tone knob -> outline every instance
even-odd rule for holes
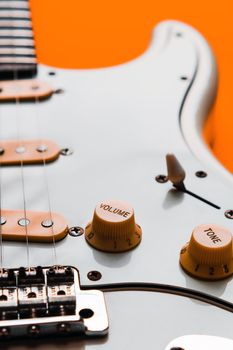
[[[131,206],[124,202],[116,200],[108,200],[100,203],[96,206],[93,217],[92,222],[87,225],[85,231],[85,236],[88,243],[96,249],[107,252],[121,252],[130,250],[136,247],[140,243],[142,234],[140,226],[135,223],[134,209]]]
[[[196,227],[193,231],[191,237],[190,242],[185,245],[181,251],[180,256],[180,264],[185,271],[192,276],[200,279],[209,280],[220,280],[228,277],[233,274],[233,262],[232,233],[227,229],[217,225],[205,224]]]

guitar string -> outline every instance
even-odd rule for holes
[[[53,219],[51,201],[51,197],[49,189],[49,183],[47,173],[47,169],[46,162],[44,154],[45,152],[41,152],[41,157],[43,165],[43,174],[45,186],[47,201],[48,207],[49,219],[52,224],[51,228],[52,236],[53,252],[53,256],[54,266],[57,267],[58,265],[57,253],[54,228],[54,223]],[[40,119],[40,101],[37,94],[35,94],[34,114],[36,122],[37,138],[39,142],[39,145],[43,146],[42,135],[42,134],[39,121]]]
[[[20,162],[20,173],[22,188],[23,211],[24,219],[25,220],[24,224],[26,247],[27,264],[28,270],[29,272],[30,270],[30,257],[29,244],[29,240],[27,222],[27,214],[26,199],[25,186],[24,165],[23,153],[24,152],[20,153],[21,157]],[[20,111],[20,98],[18,94],[16,93],[14,97],[15,97],[15,107],[16,105],[15,112],[16,126],[17,132],[17,136],[18,146],[22,151],[24,147],[24,146],[21,139],[19,117],[21,112]],[[14,81],[18,81],[18,73],[16,68],[14,71]]]
[[[49,185],[47,173],[47,169],[46,162],[44,154],[44,152],[41,152],[41,157],[43,165],[43,175],[47,200],[48,207],[49,219],[52,224],[51,228],[53,249],[53,255],[52,260],[53,258],[54,266],[57,267],[58,265],[57,253],[56,246],[55,238],[54,225],[53,217],[52,213],[51,198],[49,190]],[[36,122],[37,138],[41,145],[42,145],[42,134],[39,121],[40,119],[40,112],[39,114],[40,108],[40,101],[35,91],[34,115]]]
[[[46,162],[42,152],[41,156],[43,164],[43,173],[46,189],[48,205],[49,216],[49,220],[50,220],[52,224],[51,228],[52,234],[53,247],[54,263],[56,267],[57,265],[57,257],[54,231],[52,214],[51,207],[51,202],[50,198],[48,182],[46,170]],[[29,244],[29,240],[27,224],[26,220],[27,220],[26,196],[25,191],[25,184],[23,162],[23,154],[20,162],[22,187],[23,201],[23,207],[25,223],[25,234],[26,242],[27,258],[27,262],[28,268],[30,271],[30,259]],[[20,129],[19,122],[16,115],[17,132],[19,147],[23,147],[22,140],[20,140]],[[37,132],[39,135],[39,125],[38,116],[36,111],[36,107],[34,108],[35,112],[37,125]],[[16,106],[19,106],[20,102],[19,96],[16,95]],[[17,70],[15,70],[14,73],[14,80],[17,80]],[[36,95],[35,100],[35,106],[38,105],[38,99]]]
[[[57,255],[55,238],[54,227],[54,223],[52,214],[51,203],[51,196],[50,196],[48,180],[46,168],[46,161],[43,152],[41,152],[41,156],[43,167],[43,175],[45,186],[45,190],[47,199],[48,209],[48,213],[49,219],[53,226],[50,227],[52,235],[53,253],[53,262],[54,266],[58,266],[58,262]],[[22,186],[23,204],[23,208],[25,223],[25,238],[26,242],[27,260],[27,266],[30,271],[30,254],[29,239],[27,223],[27,208],[26,201],[25,182],[24,169],[23,152],[20,160],[21,178]],[[37,126],[37,130],[38,140],[42,146],[42,141],[40,129],[39,124],[39,118],[38,114],[39,100],[35,93],[34,104],[34,113]],[[17,135],[19,147],[24,147],[20,134],[20,128],[19,121],[16,114]],[[20,104],[20,100],[18,94],[15,97],[17,108]],[[17,81],[17,75],[15,79]]]
[[[3,274],[3,269],[4,251],[3,242],[2,225],[4,224],[3,220],[5,219],[3,218],[2,217],[2,165],[0,161],[0,276],[4,275]],[[2,140],[1,129],[2,110],[0,107],[0,141]],[[4,153],[4,150],[3,151]]]

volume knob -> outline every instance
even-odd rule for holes
[[[141,240],[141,227],[135,223],[134,209],[131,206],[124,202],[116,200],[108,200],[100,203],[96,206],[93,217],[92,222],[87,225],[85,231],[85,238],[90,245],[99,250],[107,252],[121,252],[130,250],[137,246]]]
[[[181,251],[180,256],[180,263],[183,269],[189,274],[197,278],[207,280],[218,280],[226,278],[233,274],[233,262],[232,239],[232,233],[227,229],[217,225],[209,224],[204,225],[199,225],[193,230],[190,241]]]

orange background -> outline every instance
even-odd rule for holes
[[[218,95],[215,107],[209,118],[205,128],[205,136],[219,160],[233,173],[233,163],[231,153],[231,149],[233,145],[233,117],[231,111],[231,100],[233,100],[233,91],[232,87],[233,77],[233,3],[229,0],[216,1],[212,0],[145,0],[141,1],[133,0],[120,0],[116,1],[98,0],[71,0],[67,1],[51,0],[30,0],[31,5],[37,50],[39,62],[58,67],[77,68],[90,68],[110,66],[125,62],[138,56],[145,51],[149,44],[153,27],[163,19],[174,19],[183,21],[196,27],[206,38],[214,50],[218,62],[220,82]]]

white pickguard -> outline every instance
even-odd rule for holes
[[[52,99],[39,105],[23,104],[16,109],[14,105],[4,105],[1,109],[1,139],[16,138],[17,133],[15,123],[16,118],[20,118],[20,132],[21,138],[47,138],[58,143],[62,147],[72,147],[75,153],[69,157],[60,157],[57,162],[46,166],[52,210],[63,214],[72,226],[85,226],[91,218],[96,204],[105,199],[120,199],[128,202],[135,208],[136,220],[143,229],[143,241],[136,250],[122,254],[108,254],[93,250],[85,241],[84,235],[78,238],[68,237],[57,244],[56,253],[60,264],[76,266],[80,272],[82,284],[94,284],[86,278],[90,269],[102,272],[102,279],[97,283],[132,282],[154,282],[185,287],[210,294],[233,302],[233,280],[210,283],[197,281],[187,276],[179,266],[179,250],[189,239],[192,229],[199,224],[213,222],[232,229],[232,222],[224,217],[224,210],[232,208],[233,189],[231,175],[226,172],[209,153],[200,136],[200,126],[214,100],[217,84],[215,63],[210,49],[202,37],[194,29],[181,23],[169,21],[159,25],[155,32],[151,45],[145,54],[131,62],[115,67],[97,70],[69,70],[55,69],[57,75],[49,78],[50,67],[39,66],[39,77],[66,91],[63,95],[54,95]],[[186,188],[221,206],[221,210],[217,210],[189,196],[172,193],[170,184],[158,184],[153,178],[160,173],[166,173],[165,156],[167,152],[174,152],[187,172]],[[48,201],[42,167],[29,166],[24,169],[27,210],[48,210]],[[2,208],[22,209],[22,187],[19,168],[2,168]],[[4,266],[13,267],[27,264],[25,244],[13,243],[4,243]],[[30,244],[30,265],[47,265],[54,264],[52,245]],[[161,349],[172,339],[183,334],[178,331],[178,325],[174,324],[174,328],[164,342],[154,341],[154,348]],[[155,317],[148,320],[148,332],[154,332],[153,324],[160,322],[162,310],[157,315],[155,310]],[[147,309],[152,308],[146,293],[138,301]],[[205,170],[208,174],[207,178],[201,180],[194,175],[196,170]],[[218,329],[220,335],[231,337],[231,333],[225,332],[224,318]],[[198,333],[197,325],[190,321],[190,334]],[[202,333],[210,334],[214,330],[206,323]],[[152,348],[143,332],[145,348]],[[105,342],[106,348],[119,349],[110,339],[111,347]],[[163,338],[162,334],[170,331],[164,328],[156,336]],[[118,315],[111,314],[110,319],[122,317],[120,310]],[[191,308],[197,302],[185,300]],[[141,349],[139,340],[133,349]],[[203,307],[207,314],[210,307]],[[179,297],[165,296],[174,300]],[[132,297],[137,300],[137,292]],[[179,311],[174,303],[174,310]],[[155,298],[162,297],[158,293]],[[180,78],[187,77],[187,81]]]
[[[187,336],[181,337],[173,341],[167,346],[166,350],[170,350],[173,347],[178,347],[178,346],[186,350],[204,350],[208,349],[215,350],[223,349],[225,350],[229,350],[233,349],[233,341],[231,340],[213,336],[193,335],[194,336]]]

